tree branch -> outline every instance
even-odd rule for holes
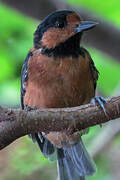
[[[66,131],[66,133],[71,134],[74,132],[93,126],[107,122],[107,121],[115,119],[120,117],[120,96],[116,96],[118,97],[113,97],[107,100],[105,104],[106,111],[107,113],[107,117],[99,106],[95,106],[91,104],[70,108],[57,108],[41,109],[34,111],[26,112],[28,111],[17,109],[11,109],[0,107],[0,149],[2,149],[11,143],[18,138],[31,133],[39,132],[60,131]]]
[[[95,158],[102,152],[107,148],[107,149],[111,147],[108,145],[112,144],[113,141],[117,135],[118,133],[119,135],[120,129],[120,118],[119,118],[117,119],[115,120],[117,121],[112,121],[108,123],[102,128],[101,129],[98,135],[94,138],[92,140],[89,146],[89,151],[92,157]],[[113,96],[115,96],[119,95],[120,84],[118,84],[113,93]],[[100,142],[102,143],[99,143]]]

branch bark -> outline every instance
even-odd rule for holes
[[[120,96],[116,96],[118,97],[113,97],[107,100],[105,104],[106,111],[107,113],[107,117],[105,114],[99,106],[95,106],[91,104],[89,104],[77,107],[69,108],[64,108],[56,109],[58,108],[41,109],[34,111],[26,112],[28,111],[17,109],[11,109],[0,107],[0,149],[2,149],[11,143],[18,138],[31,133],[39,132],[60,131],[66,131],[66,133],[71,134],[74,132],[93,126],[107,122],[107,121],[115,119],[120,117]]]
[[[99,133],[96,137],[93,138],[89,146],[89,151],[91,155],[94,159],[98,157],[97,156],[101,153],[104,152],[105,149],[109,149],[111,148],[113,144],[112,143],[115,138],[120,132],[120,118],[119,118],[117,119],[115,120],[117,121],[112,121],[106,124],[103,128],[99,129],[100,132]],[[120,84],[118,84],[114,91],[112,96],[117,96],[119,95],[120,85]],[[99,143],[100,142],[102,143]]]

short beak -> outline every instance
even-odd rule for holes
[[[76,32],[81,32],[92,28],[96,26],[98,23],[90,21],[81,21],[80,23],[76,28]]]

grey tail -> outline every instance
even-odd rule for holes
[[[39,133],[37,133],[28,136],[35,142],[36,141],[41,151],[45,157],[51,159],[49,160],[54,161],[56,158],[56,148],[57,150],[57,159],[58,171],[60,180],[85,180],[86,175],[87,176],[91,176],[95,173],[96,169],[95,163],[93,161],[90,157],[88,153],[85,148],[84,143],[83,145],[82,139],[77,143],[72,145],[70,148],[66,148],[66,147],[60,149],[53,147],[55,146],[51,144],[51,142],[43,137],[42,142]]]
[[[55,152],[55,148],[50,142],[50,141],[43,137],[42,136],[41,138],[39,133],[34,133],[36,134],[30,134],[29,137],[34,141],[32,142],[37,142],[38,145],[41,151],[46,158],[50,158],[51,161],[55,160],[54,159],[53,155]]]
[[[77,144],[75,144],[69,148],[67,148],[57,149],[58,167],[58,169],[60,180],[85,180],[85,176],[91,176],[95,173],[96,169],[96,167],[93,161],[90,157],[88,153],[85,148],[84,144],[83,143],[81,139]]]

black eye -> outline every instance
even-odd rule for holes
[[[55,23],[55,27],[58,28],[63,28],[65,25],[64,20],[63,22],[61,21],[56,21]]]

